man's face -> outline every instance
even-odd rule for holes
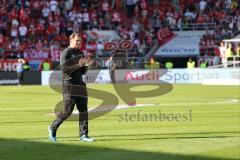
[[[81,37],[77,36],[74,37],[74,38],[70,40],[70,45],[72,48],[76,48],[80,49],[81,48],[81,44],[82,40]]]

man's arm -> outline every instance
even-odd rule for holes
[[[85,75],[88,69],[88,67],[87,66],[83,66],[82,68],[81,66],[81,72],[84,76]]]
[[[81,68],[82,67],[78,64],[80,63],[75,64],[69,63],[68,62],[62,65],[61,66],[62,72],[65,74],[69,75],[73,72]]]
[[[20,59],[21,63],[25,64],[25,60],[24,59]]]
[[[77,58],[72,59],[68,59],[67,55],[68,53],[68,51],[66,50],[64,50],[61,55],[60,58],[61,68],[63,73],[69,75],[73,72],[79,69],[84,66],[85,62],[85,60],[86,59],[82,58],[80,60]]]
[[[114,61],[113,64],[111,68],[111,70],[115,70],[117,66],[117,65]]]
[[[81,69],[82,74],[85,75],[88,70],[88,66],[91,66],[93,63],[93,59],[91,58],[87,58],[85,64]]]

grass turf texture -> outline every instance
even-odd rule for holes
[[[97,140],[92,143],[86,143],[79,141],[77,121],[67,121],[62,124],[57,133],[58,143],[54,144],[48,141],[48,136],[47,127],[55,117],[48,114],[53,112],[54,107],[62,98],[61,94],[52,91],[49,87],[37,86],[0,86],[0,160],[74,160],[78,159],[89,160],[124,160],[128,159],[135,160],[160,160],[183,159],[189,160],[204,159],[210,160],[225,159],[238,159],[240,156],[240,139],[239,130],[240,116],[239,97],[240,99],[239,87],[235,86],[213,86],[191,85],[174,85],[172,91],[168,94],[156,97],[136,99],[138,104],[154,104],[156,105],[150,106],[120,110],[115,110],[105,115],[90,121],[90,135]],[[121,116],[141,113],[142,116],[158,113],[160,109],[161,113],[170,114],[183,114],[191,112],[192,120],[184,121],[158,121],[140,118],[139,122],[136,117],[133,121],[120,118]],[[110,84],[88,84],[90,88],[98,89],[110,92],[116,94]],[[89,106],[94,106],[101,101],[91,98],[89,100]],[[153,89],[152,87],[140,87],[133,90],[146,90]]]

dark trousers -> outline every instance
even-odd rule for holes
[[[75,105],[76,105],[77,108],[79,112],[79,132],[80,136],[84,135],[88,135],[88,107],[87,109],[88,98],[87,93],[86,86],[76,87],[78,86],[63,86],[63,98],[64,102],[63,109],[58,115],[56,120],[54,120],[51,126],[52,129],[56,132],[58,128],[61,124],[64,121],[71,115]]]
[[[23,84],[23,72],[17,72],[17,76],[19,81],[19,84]]]
[[[110,70],[109,72],[112,83],[115,84],[115,80],[116,82],[115,77],[115,71],[114,70]]]

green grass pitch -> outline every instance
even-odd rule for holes
[[[239,86],[214,86],[192,85],[174,85],[172,91],[167,94],[156,97],[136,99],[138,104],[146,104],[141,107],[114,110],[89,122],[89,135],[97,140],[92,143],[86,143],[79,141],[78,125],[78,121],[66,121],[60,127],[57,134],[58,143],[49,143],[48,136],[47,127],[55,117],[52,114],[55,106],[62,98],[61,94],[55,92],[48,87],[44,86],[0,86],[0,160],[109,160],[169,160],[176,159],[191,160],[204,159],[209,160],[236,159],[240,159],[240,93]],[[111,84],[89,84],[88,87],[107,91],[116,94]],[[158,114],[160,112],[166,115],[180,115],[183,119],[170,119],[150,119],[150,115]],[[90,97],[89,102],[89,106],[95,106],[102,101]],[[145,87],[135,88],[135,90],[149,90],[153,87]],[[120,105],[124,103],[120,99]]]

